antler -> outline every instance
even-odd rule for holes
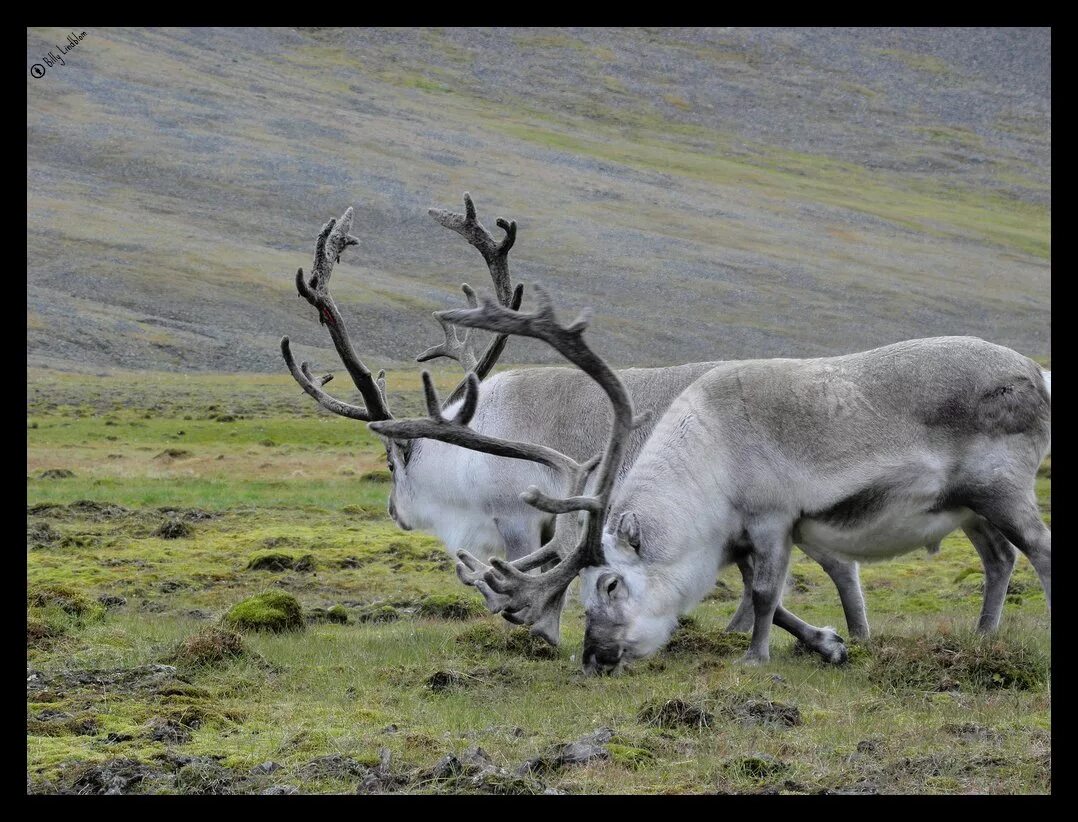
[[[380,371],[376,380],[360,360],[351,343],[340,312],[330,294],[328,288],[332,270],[344,249],[352,245],[358,245],[359,241],[348,233],[353,221],[353,210],[350,206],[339,220],[331,219],[322,228],[317,239],[311,278],[305,281],[302,267],[296,273],[296,284],[299,294],[318,310],[321,324],[327,325],[336,350],[363,399],[365,407],[351,405],[333,397],[321,388],[333,377],[328,374],[316,380],[311,375],[308,362],[297,364],[290,350],[290,339],[286,336],[281,339],[282,354],[291,373],[301,387],[324,407],[336,414],[363,421],[372,421],[392,419],[385,397],[384,371]]]
[[[556,645],[559,639],[561,600],[569,584],[584,567],[603,564],[602,530],[610,496],[629,433],[645,419],[633,417],[631,401],[623,385],[608,365],[587,346],[582,336],[590,318],[587,311],[566,327],[557,322],[551,301],[544,290],[535,286],[540,309],[532,314],[511,310],[485,297],[481,307],[438,312],[436,316],[453,324],[509,335],[529,336],[545,341],[599,383],[614,407],[614,418],[609,439],[601,461],[593,496],[581,496],[588,470],[600,456],[582,465],[561,454],[554,461],[579,467],[569,473],[569,497],[552,498],[533,486],[520,496],[535,508],[557,515],[577,511],[585,512],[586,524],[576,548],[562,557],[552,543],[513,563],[494,558],[489,569],[464,550],[457,555],[465,569],[457,569],[462,581],[470,582],[482,591],[490,606],[511,622],[529,624],[533,633]],[[448,426],[437,411],[437,399],[431,387],[426,395],[431,419],[372,423],[370,429],[401,440],[423,435],[480,451],[550,464],[550,449],[523,443],[509,443],[458,428],[460,413]],[[479,379],[469,374],[464,407],[474,406]],[[533,576],[527,572],[556,559],[560,560],[553,568]],[[425,389],[431,384],[428,376],[424,381]]]
[[[516,222],[497,218],[496,225],[504,230],[506,235],[499,243],[478,220],[475,208],[469,193],[464,193],[465,214],[459,214],[440,209],[432,208],[427,212],[443,226],[457,232],[479,251],[487,263],[499,303],[515,310],[519,308],[523,291],[522,285],[512,288],[508,263],[508,253],[514,244],[516,236]],[[469,341],[470,332],[466,331],[463,338],[458,338],[455,330],[435,312],[435,317],[443,327],[445,342],[427,349],[416,359],[419,363],[443,356],[456,360],[465,370],[476,374],[481,381],[491,370],[498,360],[507,342],[508,335],[496,335],[478,357]],[[445,401],[443,408],[459,400],[466,389],[463,380]],[[475,293],[466,282],[462,287],[469,306],[476,309]]]

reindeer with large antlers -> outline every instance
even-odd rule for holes
[[[559,517],[525,504],[517,491],[533,484],[551,495],[577,485],[580,462],[600,448],[611,420],[600,387],[577,368],[559,367],[502,372],[485,380],[506,345],[507,334],[497,332],[483,352],[477,356],[469,327],[461,333],[437,312],[446,341],[423,352],[417,359],[422,362],[443,356],[456,360],[469,374],[440,406],[455,413],[472,379],[481,381],[468,416],[475,430],[504,443],[502,452],[471,452],[407,428],[409,436],[383,436],[393,480],[388,512],[401,528],[432,530],[454,556],[465,549],[479,561],[501,552],[511,562],[533,554],[545,543],[545,557],[568,551],[575,542],[577,523],[573,517]],[[392,420],[385,396],[384,372],[374,378],[357,356],[328,288],[333,265],[346,248],[359,242],[348,234],[354,214],[350,208],[340,220],[330,220],[319,233],[310,282],[299,271],[296,281],[299,294],[317,309],[322,323],[328,325],[334,345],[363,398],[366,407],[353,406],[329,395],[323,388],[332,375],[314,378],[307,363],[296,365],[286,337],[281,348],[290,371],[302,388],[329,411],[362,421]],[[711,362],[661,368],[625,369],[616,373],[638,405],[652,414],[629,434],[625,447],[623,473],[638,454],[657,419],[684,388],[719,363]],[[511,284],[507,256],[516,239],[516,223],[498,219],[505,238],[498,242],[479,222],[470,195],[464,194],[464,215],[433,208],[429,213],[440,224],[462,235],[486,261],[500,303],[516,310],[520,303],[523,286]],[[856,564],[815,555],[837,586],[852,636],[867,637],[868,627]],[[732,630],[750,630],[754,619],[749,585],[729,626]],[[492,610],[499,611],[500,599],[482,584],[474,569],[459,565],[461,580],[482,590]],[[546,448],[544,460],[520,450],[523,442],[530,448]],[[466,283],[462,287],[469,306],[477,306],[475,293]],[[742,563],[742,573],[748,581],[751,570]],[[545,635],[557,643],[556,632]]]
[[[1033,488],[1037,469],[1050,448],[1050,374],[1016,352],[975,338],[952,337],[912,340],[857,354],[811,360],[757,360],[717,365],[685,390],[667,410],[611,499],[627,436],[637,424],[627,392],[610,369],[582,341],[585,317],[568,326],[557,325],[548,299],[540,291],[540,311],[525,316],[486,300],[482,307],[439,313],[449,323],[544,339],[601,386],[614,408],[614,421],[592,496],[580,496],[582,466],[577,466],[571,496],[554,499],[532,486],[521,497],[530,505],[553,514],[584,512],[584,532],[574,549],[564,555],[547,548],[511,563],[494,557],[489,568],[464,552],[460,555],[476,585],[510,621],[528,623],[539,635],[556,636],[564,591],[580,573],[587,620],[583,659],[586,670],[606,673],[664,646],[678,619],[712,588],[717,571],[740,555],[749,561],[755,622],[746,662],[767,662],[772,621],[831,662],[845,660],[845,645],[831,628],[815,629],[782,607],[781,596],[793,542],[850,558],[885,559],[925,546],[931,550],[952,530],[962,527],[984,557],[986,542],[1013,566],[1015,548],[1027,554],[1051,602],[1051,535],[1040,516]],[[426,377],[430,421],[375,422],[369,427],[386,436],[422,436],[507,456],[506,444],[466,428],[475,406],[478,383],[470,379],[463,411],[446,421]],[[517,458],[551,461],[549,455],[518,453]],[[558,564],[538,574],[527,573],[554,560]]]

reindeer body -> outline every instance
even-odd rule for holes
[[[1004,554],[1011,543],[1029,556],[1050,599],[1050,534],[1040,518],[1033,489],[1036,472],[1050,444],[1050,379],[1031,359],[973,337],[946,337],[908,341],[857,354],[822,359],[741,361],[719,365],[695,382],[672,403],[612,498],[604,543],[607,567],[585,570],[584,579],[594,665],[608,668],[626,656],[646,655],[664,644],[679,614],[694,606],[710,587],[702,582],[742,550],[751,551],[756,619],[750,658],[766,661],[771,612],[780,622],[780,598],[792,541],[814,550],[861,561],[886,559],[923,546],[932,548],[955,527],[965,527],[984,558],[985,533]],[[833,638],[801,623],[810,644],[833,644]],[[606,597],[599,584],[613,576],[625,582]]]
[[[484,558],[503,553],[512,561],[535,550],[550,534],[553,517],[521,501],[520,492],[531,484],[550,494],[560,493],[561,480],[556,471],[533,462],[498,457],[431,439],[415,440],[405,470],[395,467],[391,504],[399,524],[432,532],[441,539],[452,556],[464,549]],[[480,384],[478,406],[470,426],[483,435],[549,446],[579,461],[603,449],[613,415],[601,389],[578,368],[552,367],[508,370],[491,376]],[[708,362],[663,368],[633,368],[616,371],[639,410],[653,409],[652,419],[631,434],[621,472],[622,477],[634,461],[654,425],[676,397],[696,379],[720,363]],[[446,413],[456,412],[459,403],[446,407]]]

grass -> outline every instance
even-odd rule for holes
[[[400,531],[386,518],[381,446],[360,425],[321,416],[310,403],[291,408],[293,389],[284,379],[184,378],[185,398],[160,401],[182,382],[176,376],[94,378],[31,373],[28,419],[28,638],[27,769],[33,789],[170,793],[257,792],[286,785],[312,794],[382,790],[418,792],[532,792],[549,788],[572,793],[818,792],[1041,793],[1050,791],[1051,690],[1048,683],[1049,623],[1041,587],[1024,558],[1015,574],[1000,636],[985,641],[968,633],[980,606],[981,567],[965,537],[953,534],[935,557],[922,554],[862,568],[874,640],[851,648],[851,663],[838,669],[797,653],[790,638],[777,633],[770,665],[752,669],[736,664],[744,640],[720,631],[736,606],[740,583],[731,572],[679,631],[670,649],[614,678],[585,678],[579,671],[582,613],[574,603],[563,621],[564,644],[555,650],[482,610],[476,593],[461,587],[438,540]],[[306,622],[302,633],[228,632],[221,620],[239,602],[267,592],[296,598]],[[797,553],[787,606],[813,624],[843,625],[836,594],[821,568]],[[607,756],[516,776],[518,766],[603,730]],[[192,534],[175,540],[153,535],[163,522],[185,522]],[[1050,521],[1051,463],[1038,480],[1038,493]],[[252,558],[272,554],[294,560],[251,569]],[[73,478],[37,479],[46,469],[70,469]],[[242,417],[228,424],[205,418],[213,412]],[[295,562],[309,554],[314,564],[299,571]]]

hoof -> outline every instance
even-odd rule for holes
[[[765,664],[769,662],[769,656],[762,656],[749,652],[737,660],[738,664],[748,666],[757,666]]]
[[[840,665],[846,663],[848,656],[848,651],[843,639],[832,628],[823,628],[820,632],[820,642],[817,648],[818,652],[824,660],[832,664]]]

